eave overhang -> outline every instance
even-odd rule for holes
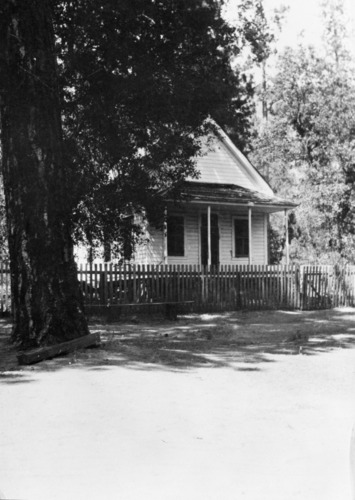
[[[270,213],[297,208],[298,204],[288,200],[275,196],[271,196],[255,191],[250,190],[243,187],[231,184],[215,184],[192,182],[185,182],[182,191],[182,198],[185,203],[197,205],[214,205],[229,207],[253,207],[253,210]]]

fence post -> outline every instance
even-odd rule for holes
[[[303,266],[303,285],[302,310],[304,310],[307,308],[308,302],[307,292],[308,288],[308,266]]]
[[[193,310],[198,311],[210,311],[244,309],[262,309],[272,307],[298,308],[302,310],[334,307],[354,304],[355,266],[301,266],[297,264],[286,266],[244,265],[222,266],[218,268],[211,266],[188,266],[178,265],[152,266],[130,265],[116,266],[91,264],[84,266],[78,266],[78,277],[87,305],[125,302],[129,303],[194,300]],[[9,308],[9,271],[4,262],[0,262],[1,287],[3,291],[0,300],[0,311]]]

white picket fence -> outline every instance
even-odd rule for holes
[[[165,302],[193,302],[191,307],[194,312],[235,310],[242,309],[322,309],[343,306],[355,306],[355,266],[300,266],[296,265],[282,266],[225,266],[213,267],[191,266],[146,266],[132,265],[116,266],[111,264],[79,266],[78,278],[86,306],[99,306],[133,304],[149,304]],[[0,260],[0,314],[8,313],[11,308],[11,292],[9,264]]]

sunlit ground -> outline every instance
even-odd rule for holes
[[[10,328],[3,322],[0,388],[0,491],[10,499],[139,499],[308,500],[350,499],[349,443],[354,417],[355,309],[318,312],[242,312],[230,314],[182,317],[174,323],[157,318],[130,317],[117,324],[106,325],[98,320],[91,322],[91,331],[101,331],[102,348],[89,349],[27,367],[18,367],[14,353],[6,342]]]

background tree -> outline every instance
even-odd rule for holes
[[[270,104],[270,120],[259,124],[257,138],[254,144],[254,161],[258,164],[270,163],[270,181],[279,194],[286,196],[293,195],[295,200],[300,201],[300,207],[293,213],[291,227],[294,238],[291,249],[293,258],[302,261],[318,263],[337,262],[342,259],[354,261],[354,169],[355,83],[350,63],[350,56],[343,45],[345,25],[342,21],[342,10],[332,10],[332,28],[334,28],[334,12],[338,12],[337,22],[339,38],[335,40],[334,30],[326,32],[325,56],[311,47],[300,46],[297,50],[288,49],[281,55],[277,74],[270,82],[268,97]],[[323,3],[324,8],[334,7],[333,2]],[[324,26],[328,25],[328,10]]]
[[[245,27],[243,31],[246,43],[246,47],[249,51],[246,60],[245,68],[253,74],[257,73],[257,69],[261,70],[260,78],[261,82],[257,89],[256,94],[261,104],[263,119],[267,119],[268,115],[267,95],[268,71],[268,65],[271,56],[277,53],[276,46],[277,37],[282,28],[282,24],[288,9],[285,5],[273,10],[272,14],[268,19],[265,12],[263,0],[247,0],[240,5],[239,18],[239,22]]]

